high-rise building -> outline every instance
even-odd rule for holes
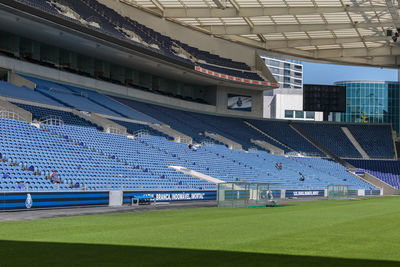
[[[310,120],[321,121],[323,117],[321,112],[303,112],[303,66],[300,61],[278,59],[276,58],[262,57],[265,63],[275,78],[279,85],[278,89],[269,90],[264,92],[264,111],[263,116],[267,118],[297,120]]]
[[[346,113],[332,113],[332,121],[343,122],[376,123],[391,123],[395,131],[399,134],[400,116],[400,93],[399,95],[400,86],[400,82],[378,81],[342,81],[334,83],[337,85],[342,85],[346,86]]]
[[[303,66],[300,61],[288,60],[284,60],[280,59],[263,57],[265,63],[279,84],[279,89],[303,89]]]

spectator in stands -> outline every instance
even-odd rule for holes
[[[33,172],[34,170],[34,166],[32,165],[30,166],[29,166],[28,170]]]
[[[4,179],[9,178],[9,173],[3,173],[3,177]]]
[[[300,176],[299,181],[303,182],[305,179],[304,175],[300,172],[299,173]]]
[[[19,189],[20,188],[24,188],[25,187],[25,183],[23,181],[19,181],[18,184]]]
[[[79,188],[80,186],[79,182],[77,182],[74,184],[74,188]]]
[[[53,171],[50,175],[49,177],[52,183],[58,183],[59,185],[60,181],[61,183],[59,175],[57,170],[53,170]]]
[[[282,163],[276,163],[275,167],[279,170],[282,170]]]

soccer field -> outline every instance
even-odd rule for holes
[[[135,213],[115,214],[69,217],[0,223],[0,266],[18,266],[22,265],[37,266],[75,266],[79,265],[94,266],[122,265],[127,266],[313,266],[400,266],[400,197],[384,197],[359,200],[333,201],[318,201],[289,203],[285,206],[273,208],[240,208],[236,209],[220,208],[208,208],[154,211]]]

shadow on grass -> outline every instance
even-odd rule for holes
[[[336,266],[399,266],[400,262],[335,258],[323,257],[299,256],[272,254],[252,253],[221,251],[167,248],[153,247],[106,245],[33,242],[5,241],[0,241],[0,266],[107,266],[225,266]]]

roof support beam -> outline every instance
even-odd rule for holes
[[[247,25],[220,25],[206,26],[202,28],[209,30],[211,34],[218,35],[234,35],[257,34],[263,34],[289,32],[306,32],[313,31],[336,30],[353,28],[366,28],[389,27],[394,24],[391,22],[387,22],[383,23],[362,23],[352,24],[348,23],[326,24],[292,24],[270,25],[255,25],[252,29]]]
[[[265,49],[295,48],[298,47],[312,46],[327,45],[338,44],[355,43],[364,41],[367,42],[374,42],[386,40],[389,37],[383,36],[364,36],[362,39],[358,37],[350,37],[333,39],[333,38],[308,39],[286,40],[280,40],[274,41],[276,40],[270,41],[266,40],[263,45]]]
[[[224,9],[203,7],[197,8],[196,7],[190,8],[164,8],[164,16],[172,18],[220,18],[243,17],[269,16],[290,15],[305,15],[323,13],[330,13],[345,12],[345,11],[357,13],[365,11],[367,12],[374,9],[377,11],[387,11],[387,7],[383,5],[378,6],[350,6],[345,8],[341,7],[292,7],[288,8],[284,7],[267,7],[263,8],[255,7],[241,7],[239,11],[233,7]]]
[[[318,50],[313,52],[315,58],[336,58],[343,57],[341,58],[356,57],[366,57],[389,56],[400,56],[400,47],[380,47],[376,48],[368,48],[370,49],[363,48],[359,48],[337,49],[324,49]]]

